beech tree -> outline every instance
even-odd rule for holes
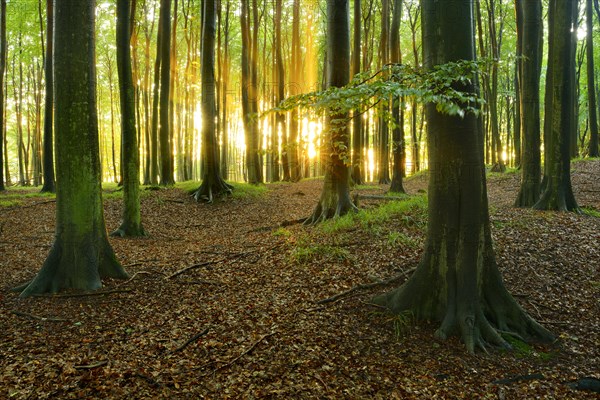
[[[5,191],[4,176],[4,168],[3,164],[4,156],[3,152],[7,150],[4,147],[5,140],[4,136],[5,128],[4,102],[4,79],[6,63],[6,0],[0,0],[0,191]]]
[[[553,340],[554,336],[530,317],[516,302],[504,285],[496,263],[490,229],[482,140],[476,115],[469,111],[462,117],[443,114],[438,111],[435,104],[427,104],[427,111],[430,176],[429,185],[428,228],[424,254],[416,271],[403,286],[378,297],[374,301],[395,313],[411,312],[417,319],[440,321],[441,325],[436,332],[436,337],[443,339],[454,333],[459,333],[469,352],[491,345],[510,347],[499,332],[510,332],[528,340]],[[422,0],[423,41],[425,68],[458,60],[471,60],[475,59],[472,0]],[[474,78],[468,83],[454,83],[454,89],[475,94]]]
[[[324,184],[319,201],[311,217],[306,220],[305,224],[314,224],[329,218],[341,216],[349,212],[357,210],[350,197],[349,186],[349,169],[346,163],[348,158],[349,140],[347,114],[327,114],[326,121],[326,128],[325,149],[322,153],[325,165],[325,171]],[[350,53],[349,0],[327,0],[327,87],[342,87],[349,82]]]
[[[121,114],[121,122],[123,198],[124,205],[123,210],[123,220],[121,226],[112,234],[118,236],[146,236],[141,221],[139,185],[139,172],[140,166],[136,127],[134,89],[132,73],[130,46],[131,32],[130,28],[131,0],[117,0],[116,40],[117,48],[117,64],[119,80],[119,87]]]
[[[520,43],[521,57],[518,63],[520,70],[518,74],[518,90],[520,94],[520,114],[516,117],[520,119],[520,124],[522,142],[520,163],[521,169],[521,187],[515,203],[516,207],[531,207],[538,201],[541,189],[541,181],[540,95],[540,79],[542,63],[543,43],[542,0],[517,0],[516,5],[518,15],[517,19],[518,39]]]
[[[570,174],[571,138],[574,114],[575,90],[574,74],[575,62],[575,50],[572,38],[577,34],[573,29],[576,14],[577,0],[550,0],[549,5],[549,47],[548,64],[546,78],[546,96],[545,113],[547,117],[545,124],[545,169],[543,191],[539,200],[534,206],[535,209],[544,210],[575,211],[579,209],[573,193]]]
[[[203,181],[201,185],[193,194],[196,201],[206,201],[211,203],[214,197],[230,194],[233,188],[222,179],[218,161],[218,146],[216,138],[216,127],[215,120],[217,116],[215,91],[216,83],[214,71],[215,57],[216,7],[215,0],[204,0],[204,6],[202,30],[201,63],[201,81],[202,99],[201,103],[202,119],[202,152],[204,156]]]
[[[39,273],[22,291],[21,297],[44,293],[54,293],[62,289],[94,290],[102,286],[101,279],[105,277],[125,279],[128,275],[117,260],[108,239],[104,222],[102,202],[96,97],[95,44],[95,0],[55,0],[54,71],[56,152],[57,168],[56,223],[54,244]]]
[[[45,98],[44,101],[44,123],[43,146],[43,181],[42,192],[55,192],[54,156],[53,147],[53,113],[54,109],[53,90],[53,27],[54,23],[53,18],[53,1],[46,0],[46,17],[47,21],[46,34],[46,53],[44,59]]]
[[[588,153],[590,157],[600,157],[598,123],[596,105],[597,101],[596,96],[596,92],[594,58],[593,27],[593,21],[594,15],[593,11],[592,0],[586,0],[586,48],[587,70],[588,104],[588,122],[590,130],[590,134],[589,149]]]
[[[390,188],[390,192],[395,192],[404,193],[403,178],[405,171],[404,114],[404,98],[395,95],[392,102],[392,114],[395,124],[392,134],[393,173]],[[400,64],[402,61],[400,45],[400,25],[402,14],[402,0],[394,0],[393,5],[393,11],[390,38],[390,57],[391,63]]]

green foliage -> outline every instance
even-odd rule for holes
[[[273,232],[272,235],[276,237],[281,237],[288,238],[292,236],[292,232],[285,228],[281,227],[280,227]]]
[[[348,250],[344,248],[336,246],[316,244],[309,244],[304,246],[299,245],[292,253],[292,257],[295,262],[299,264],[306,264],[318,260],[336,261],[338,262],[347,260],[350,258],[350,254]]]
[[[361,210],[360,212],[348,214],[340,218],[326,221],[317,227],[324,233],[331,234],[339,232],[348,231],[360,227],[366,230],[376,230],[390,221],[394,218],[401,218],[406,225],[416,225],[422,228],[425,224],[427,209],[427,197],[424,195],[415,195],[417,196],[407,197],[407,200],[401,201],[389,201],[379,207],[368,210]]]
[[[397,246],[412,248],[417,248],[420,244],[416,240],[402,232],[389,232],[387,239],[388,244],[392,247],[399,247]]]
[[[387,312],[383,312],[375,311],[371,315],[382,318],[385,324],[391,324],[393,328],[394,335],[398,340],[410,332],[411,328],[415,325],[416,320],[412,311],[408,310],[402,312],[398,314],[391,314]]]
[[[22,202],[18,200],[12,199],[0,199],[0,208],[7,208],[19,206],[23,203]]]
[[[600,218],[600,211],[592,207],[581,207],[581,209],[580,209],[582,213],[591,217]]]
[[[484,101],[471,93],[461,90],[472,83],[474,78],[481,70],[481,62],[467,61],[461,61],[436,66],[429,71],[402,64],[388,64],[374,74],[357,74],[349,84],[340,88],[332,87],[325,90],[292,96],[283,101],[280,105],[268,112],[277,112],[288,111],[298,107],[315,109],[319,114],[338,115],[343,115],[362,106],[367,105],[371,108],[378,104],[385,105],[389,104],[391,99],[400,97],[413,98],[418,102],[424,104],[435,104],[439,111],[446,114],[463,116],[469,112],[477,113]]]
[[[263,185],[254,185],[243,183],[230,183],[233,187],[231,198],[238,199],[256,199],[261,197],[265,195],[268,191],[267,186]],[[200,186],[202,182],[192,181],[188,181],[184,182],[176,182],[175,187],[184,191],[190,194],[196,191]]]

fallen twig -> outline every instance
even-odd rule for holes
[[[217,368],[215,371],[216,372],[227,367],[232,365],[239,360],[239,359],[253,351],[253,349],[265,339],[274,335],[278,332],[276,331],[275,331],[268,334],[264,335],[258,340],[255,342],[246,350],[229,362]]]
[[[305,217],[303,218],[292,220],[284,221],[279,224],[279,227],[285,227],[304,223],[308,218],[309,217]]]
[[[356,291],[361,290],[367,290],[375,287],[384,286],[406,277],[411,273],[415,271],[416,268],[412,268],[412,269],[405,271],[398,275],[388,279],[384,281],[380,281],[369,284],[360,284],[353,287],[341,293],[335,295],[328,298],[317,301],[316,304],[324,304],[333,303],[351,294]]]
[[[105,365],[109,362],[106,360],[102,361],[100,361],[92,364],[84,365],[76,365],[72,367],[75,369],[85,370],[94,369]]]
[[[55,201],[57,200],[53,199],[51,200],[43,201],[30,204],[17,207],[20,209],[34,207],[40,205],[57,202]]]
[[[131,289],[115,289],[113,290],[101,291],[81,293],[72,293],[48,295],[39,295],[39,297],[45,297],[62,298],[81,297],[98,296],[119,293],[124,293],[131,292]]]
[[[190,270],[195,269],[206,266],[211,265],[217,264],[225,261],[237,259],[263,250],[264,249],[260,248],[259,249],[238,253],[225,257],[215,260],[208,261],[196,264],[189,266],[177,271],[172,274],[167,276],[166,279],[171,279],[186,272]],[[279,247],[278,245],[273,248]]]
[[[15,315],[26,318],[50,322],[66,322],[69,320],[65,319],[52,317],[44,317],[22,312],[15,310],[10,311]]]
[[[209,332],[209,328],[207,328],[202,331],[196,334],[189,339],[183,344],[174,350],[173,349],[173,353],[180,352],[192,343]]]
[[[180,204],[184,204],[184,201],[182,200],[169,199],[165,199],[164,201],[174,203]]]
[[[146,275],[150,275],[154,274],[154,272],[143,271],[139,271],[135,273],[134,274],[131,278],[124,282],[118,285],[119,287],[127,284],[133,280],[137,275],[142,275],[142,274]],[[167,275],[161,272],[155,272],[157,274],[159,274],[165,276]]]

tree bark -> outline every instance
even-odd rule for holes
[[[56,224],[55,240],[49,255],[37,276],[21,293],[21,297],[44,293],[54,293],[62,289],[94,290],[102,287],[101,278],[108,277],[124,279],[129,277],[117,260],[107,237],[103,215],[96,102],[96,85],[94,29],[95,1],[91,0],[74,2],[70,0],[55,0],[55,81],[56,109],[55,120],[57,169]]]
[[[520,136],[523,142],[520,164],[521,168],[521,187],[515,203],[516,207],[531,207],[538,201],[541,190],[541,186],[540,113],[540,82],[543,48],[543,36],[542,7],[541,0],[518,0],[517,5],[522,23],[519,27],[523,31],[519,34],[522,56],[519,61],[520,70],[519,75],[520,109],[521,115],[519,116],[521,132]]]
[[[546,159],[543,192],[538,202],[534,205],[535,209],[542,210],[579,211],[572,189],[570,173],[571,130],[573,126],[574,94],[575,89],[573,78],[575,51],[572,38],[577,33],[571,31],[576,16],[574,11],[576,4],[576,0],[551,0],[549,6],[549,49],[548,68],[546,82],[546,98],[545,151]]]
[[[361,163],[362,163],[362,113],[359,107],[353,111],[352,148],[352,179],[355,184],[359,185],[363,183]],[[352,73],[355,75],[361,72],[361,29],[362,19],[361,0],[354,0],[353,43],[352,66]]]
[[[159,23],[161,26],[162,37],[159,50],[161,54],[160,72],[159,125],[160,156],[161,162],[160,185],[165,186],[169,186],[174,184],[174,179],[172,165],[172,144],[170,126],[170,118],[172,118],[169,111],[170,95],[171,55],[170,49],[171,43],[171,0],[161,0]]]
[[[346,163],[348,159],[349,138],[348,129],[348,114],[335,114],[326,116],[326,128],[327,136],[325,140],[326,149],[323,153],[323,160],[326,169],[323,188],[320,199],[311,217],[306,220],[304,224],[316,224],[326,219],[340,216],[357,210],[350,197],[349,188],[349,169]],[[327,87],[341,87],[349,83],[350,49],[349,8],[349,0],[327,0],[327,50],[328,54],[327,81]]]
[[[117,66],[118,72],[121,115],[121,142],[123,182],[123,220],[120,227],[112,235],[126,237],[146,236],[141,221],[139,186],[139,170],[140,166],[136,127],[135,108],[135,98],[130,47],[131,32],[130,25],[131,0],[117,0],[116,42],[117,52]]]
[[[404,113],[404,98],[395,97],[392,102],[392,116],[395,122],[392,134],[393,174],[390,189],[391,192],[404,193],[403,178],[405,174],[405,170]],[[390,38],[390,48],[391,64],[402,64],[402,59],[400,45],[400,25],[402,14],[402,0],[394,0],[393,7],[394,5],[392,20]]]
[[[5,111],[5,95],[4,90],[5,86],[4,77],[5,79],[6,59],[6,50],[7,46],[6,33],[6,0],[0,0],[0,191],[5,191],[4,160],[5,153],[5,127],[6,123],[4,109]]]
[[[202,96],[201,100],[202,122],[202,141],[204,160],[203,181],[200,187],[194,192],[193,197],[198,201],[213,202],[214,197],[219,196],[229,195],[233,188],[221,178],[218,160],[218,146],[216,138],[216,129],[215,120],[217,116],[215,91],[216,83],[214,71],[215,57],[216,7],[216,0],[204,0],[204,18],[202,26],[201,67],[201,74]]]
[[[55,193],[54,157],[53,150],[53,111],[54,107],[53,98],[53,39],[53,1],[48,0],[46,3],[47,24],[46,29],[46,39],[44,72],[45,86],[44,115],[43,152],[43,184],[41,192]]]
[[[588,153],[589,157],[599,157],[599,141],[598,124],[596,104],[597,100],[596,97],[594,57],[593,28],[593,13],[592,0],[586,0],[586,29],[587,27],[586,42],[587,70],[588,104],[588,119],[590,131],[590,140]]]
[[[379,184],[391,184],[389,169],[389,127],[386,114],[389,110],[389,104],[386,100],[383,105],[379,108],[379,131],[378,152],[379,156],[378,169],[378,180]],[[386,67],[390,60],[389,55],[389,50],[390,26],[389,17],[390,5],[389,0],[382,0],[382,13],[380,46],[381,64],[382,68]]]
[[[483,146],[476,115],[468,114],[463,118],[441,115],[434,105],[427,105],[427,112],[430,164],[428,228],[424,254],[416,271],[402,287],[376,298],[375,302],[388,308],[395,313],[411,312],[417,319],[441,321],[436,337],[443,339],[457,332],[460,336],[471,354],[478,348],[484,348],[489,344],[508,348],[499,331],[510,331],[526,339],[553,340],[553,335],[538,324],[521,309],[504,286],[495,259],[490,229],[483,157]],[[436,65],[458,60],[471,60],[475,58],[472,2],[468,0],[423,0],[422,5],[425,65],[428,70]],[[454,89],[475,93],[473,84],[456,85]]]

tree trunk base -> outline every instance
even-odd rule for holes
[[[118,262],[105,236],[99,239],[100,243],[95,243],[90,239],[81,244],[70,244],[78,248],[68,248],[56,241],[37,276],[28,284],[20,294],[22,298],[40,294],[52,294],[64,289],[72,289],[84,291],[96,290],[102,287],[101,278],[128,279],[129,275]]]
[[[396,178],[396,177],[392,179],[391,185],[389,191],[395,193],[406,193],[406,192],[403,186],[403,182],[401,178]]]
[[[193,192],[192,197],[198,202],[213,203],[215,197],[225,197],[231,195],[233,190],[233,186],[227,183],[219,177],[214,179],[205,179],[197,190]]]
[[[422,264],[404,285],[386,294],[376,297],[373,302],[388,309],[394,314],[409,312],[417,319],[441,321],[440,326],[435,333],[436,338],[444,340],[453,335],[460,336],[469,353],[473,353],[478,349],[487,352],[488,347],[511,349],[509,344],[502,335],[512,336],[524,341],[554,342],[554,335],[536,322],[522,309],[502,284],[500,276],[495,274],[484,280],[479,298],[475,299],[458,293],[456,283],[447,287],[448,296],[444,297],[439,294],[442,290],[437,280],[432,278],[427,271],[428,267]]]
[[[119,228],[110,234],[111,237],[119,237],[123,238],[128,237],[146,237],[147,235],[142,225],[143,224],[135,224],[127,223],[123,222]]]
[[[348,195],[348,199],[341,199],[334,201],[321,200],[317,205],[312,215],[305,220],[303,224],[306,225],[315,225],[325,221],[325,220],[340,217],[352,212],[359,212],[358,208],[354,205]]]

